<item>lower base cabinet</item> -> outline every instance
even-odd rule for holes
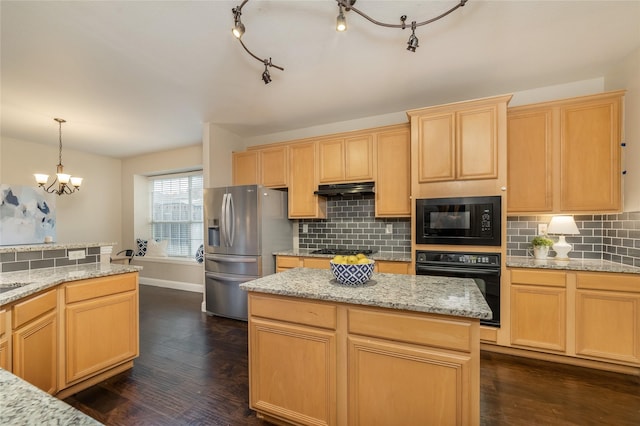
[[[306,425],[405,425],[479,424],[480,376],[479,351],[479,320],[360,306],[264,294],[249,293],[249,352],[250,406],[261,417],[279,424]]]
[[[5,309],[0,309],[0,368],[7,370],[10,370],[9,365],[9,342],[7,328],[7,313]]]
[[[276,272],[282,272],[297,267],[303,267],[317,269],[330,269],[330,258],[314,257],[308,257],[286,256],[278,255],[276,258]],[[384,273],[407,274],[412,274],[411,269],[411,262],[403,261],[388,261],[378,260],[375,264],[374,272]]]

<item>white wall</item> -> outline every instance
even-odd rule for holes
[[[119,244],[121,233],[121,199],[120,195],[121,181],[121,160],[63,148],[62,158],[65,171],[84,178],[80,191],[70,195],[63,195],[56,198],[57,241],[63,243],[107,242]],[[39,172],[55,175],[58,158],[58,147],[19,140],[4,138],[0,145],[0,182],[8,184],[36,186],[32,173]]]
[[[244,151],[247,145],[239,136],[224,129],[212,123],[205,123],[203,127],[203,146],[202,146],[204,162],[204,184],[205,188],[221,187],[231,185],[232,181],[232,152]]]
[[[633,52],[624,60],[618,63],[614,69],[605,77],[606,90],[626,89],[625,100],[625,117],[623,139],[628,146],[623,150],[623,168],[628,171],[624,178],[624,211],[640,211],[640,92],[640,48]]]

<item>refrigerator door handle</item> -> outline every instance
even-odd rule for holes
[[[220,214],[220,225],[221,243],[223,246],[227,246],[226,227],[226,216],[225,214],[226,210],[227,198],[228,194],[226,192],[224,195],[223,193],[222,204]]]
[[[233,194],[228,194],[228,207],[227,211],[228,215],[227,219],[228,231],[228,246],[231,247],[233,246],[235,230],[235,214],[233,198]]]
[[[222,263],[257,263],[259,257],[232,257],[227,255],[206,254],[205,259],[210,260],[216,261]]]
[[[224,274],[218,274],[209,272],[205,272],[205,277],[217,280],[221,282],[234,282],[243,283],[251,280],[256,278],[245,276],[239,275],[241,276],[236,276]]]

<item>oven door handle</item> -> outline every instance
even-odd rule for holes
[[[469,273],[479,275],[487,275],[500,276],[500,269],[492,269],[464,268],[448,267],[428,266],[416,265],[416,273],[424,273],[428,274],[430,272],[436,273],[440,272],[445,273]]]

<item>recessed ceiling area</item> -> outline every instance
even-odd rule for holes
[[[345,13],[349,29],[343,34],[335,30],[338,5],[332,0],[282,1],[249,0],[241,12],[246,31],[242,39],[253,52],[285,68],[269,70],[273,81],[265,86],[261,77],[265,66],[248,55],[232,34],[234,1],[1,1],[0,6],[1,137],[57,145],[57,116],[67,120],[64,131],[65,148],[120,158],[201,143],[203,123],[212,122],[244,138],[402,111],[410,109],[600,77],[640,46],[640,1],[471,1],[440,21],[415,29],[421,43],[414,53],[405,49],[411,31],[378,27],[352,12]],[[378,1],[358,0],[355,6],[378,21],[399,23],[402,14],[410,21],[428,20],[455,5],[457,0],[427,1]]]

